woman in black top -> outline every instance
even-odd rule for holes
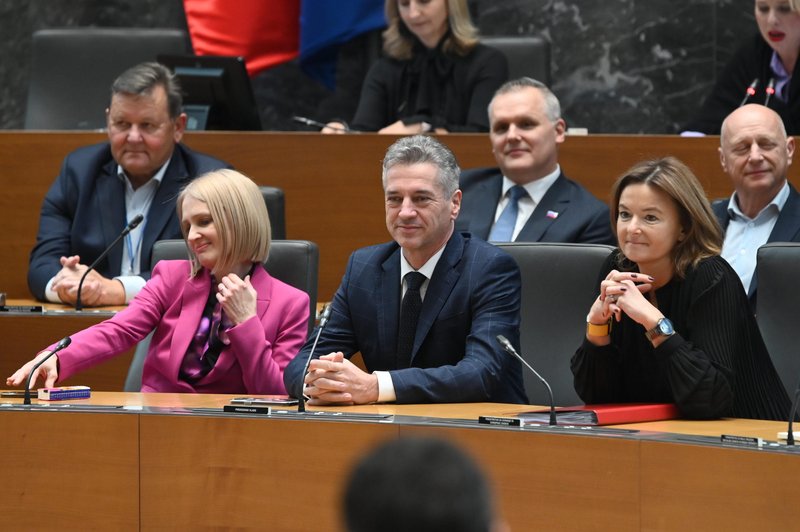
[[[755,0],[755,16],[759,29],[759,34],[753,35],[739,48],[718,79],[712,91],[693,120],[684,126],[683,130],[711,134],[719,134],[724,118],[743,103],[759,103],[770,107],[780,115],[790,136],[800,134],[800,79],[793,77],[800,53],[800,0]],[[754,84],[753,93],[748,95],[748,88]],[[768,95],[768,88],[774,93]]]
[[[588,312],[586,338],[571,361],[576,391],[586,403],[674,402],[686,418],[712,418],[724,416],[766,419],[787,419],[790,401],[773,366],[737,275],[721,256],[722,234],[702,188],[690,169],[673,157],[639,163],[617,180],[612,190],[612,223],[621,248],[608,259],[600,273],[599,295]]]
[[[487,108],[494,92],[508,77],[507,61],[502,52],[478,43],[476,30],[470,21],[466,0],[386,0],[387,29],[383,35],[384,56],[372,66],[365,79],[357,111],[350,125],[350,129],[400,135],[430,132],[445,133],[450,131],[485,132],[489,128]],[[345,125],[340,122],[330,122],[322,133],[344,132]]]

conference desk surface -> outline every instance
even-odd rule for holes
[[[380,440],[415,435],[433,435],[454,441],[476,457],[493,482],[499,512],[514,530],[747,530],[792,527],[796,514],[790,488],[800,472],[800,454],[784,446],[755,448],[720,445],[719,435],[729,434],[774,440],[783,423],[753,420],[667,421],[594,429],[557,427],[512,428],[477,425],[477,415],[501,415],[532,409],[527,405],[481,404],[375,405],[318,409],[328,414],[258,416],[222,413],[220,409],[233,395],[204,395],[95,393],[91,399],[71,402],[72,406],[20,407],[12,399],[0,405],[0,430],[4,437],[2,464],[5,479],[0,508],[6,526],[21,529],[56,527],[62,530],[104,528],[130,530],[219,528],[286,530],[341,530],[339,510],[341,489],[354,462]],[[350,419],[349,413],[384,415],[378,419]]]

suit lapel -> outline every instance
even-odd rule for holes
[[[474,216],[471,217],[469,224],[468,231],[480,238],[484,239],[488,239],[500,199],[502,192],[502,184],[503,180],[502,175],[497,175],[482,183],[474,190],[470,192],[476,200],[473,205]]]
[[[380,299],[376,302],[377,314],[377,326],[379,338],[379,345],[386,346],[388,367],[394,367],[396,356],[400,306],[401,283],[400,276],[400,248],[396,247],[393,253],[381,264],[380,279],[376,279],[375,285],[380,284],[380,288],[372,292]]]
[[[210,273],[204,269],[197,276],[189,280],[181,296],[180,311],[170,345],[170,374],[179,380],[180,367],[196,331],[211,289],[211,282]]]
[[[460,276],[460,272],[455,269],[456,264],[460,261],[464,251],[465,239],[458,233],[454,233],[448,242],[442,255],[435,268],[432,278],[428,284],[417,327],[414,344],[411,355],[412,365],[418,351],[436,319],[440,314],[442,309]]]
[[[100,220],[100,226],[102,231],[105,247],[109,246],[118,236],[125,226],[126,222],[125,217],[126,210],[125,203],[125,185],[117,174],[117,163],[112,161],[104,166],[100,176],[97,181],[97,187],[99,203],[96,207]],[[117,271],[122,261],[122,245],[116,245],[110,251],[106,259],[110,265],[117,265],[110,270]]]
[[[156,192],[146,218],[146,223],[142,237],[141,251],[142,265],[143,270],[150,269],[150,261],[153,244],[165,230],[176,209],[176,199],[182,187],[186,184],[188,172],[183,159],[180,145],[176,145],[164,176]]]
[[[553,211],[558,216],[564,215],[570,203],[570,192],[569,185],[564,177],[562,173],[556,181],[552,184],[536,207],[516,239],[516,241],[536,242],[541,240],[543,235],[556,218],[548,216],[548,212]]]
[[[796,236],[800,230],[800,197],[795,188],[790,185],[789,197],[779,215],[775,225],[768,239],[768,242],[790,242],[795,241]]]

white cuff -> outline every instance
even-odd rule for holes
[[[396,395],[390,373],[386,371],[375,371],[374,374],[377,378],[378,382],[378,390],[379,394],[377,402],[394,402],[396,399]]]
[[[139,276],[133,275],[128,276],[122,276],[114,277],[114,279],[121,282],[125,291],[125,303],[128,303],[139,293],[146,283],[145,279]]]
[[[56,292],[52,290],[52,286],[55,276],[48,281],[45,290],[45,297],[47,301],[57,303],[62,303],[61,299]]]

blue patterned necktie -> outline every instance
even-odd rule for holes
[[[508,203],[498,219],[493,226],[489,236],[489,241],[500,242],[511,242],[516,224],[519,210],[519,200],[523,197],[527,195],[526,189],[520,185],[515,185],[509,189],[507,193],[509,197]]]
[[[410,272],[405,275],[407,287],[406,292],[402,300],[398,333],[397,350],[396,354],[397,358],[397,369],[407,368],[410,367],[411,357],[417,326],[422,304],[420,288],[426,278],[423,274],[416,272]]]

